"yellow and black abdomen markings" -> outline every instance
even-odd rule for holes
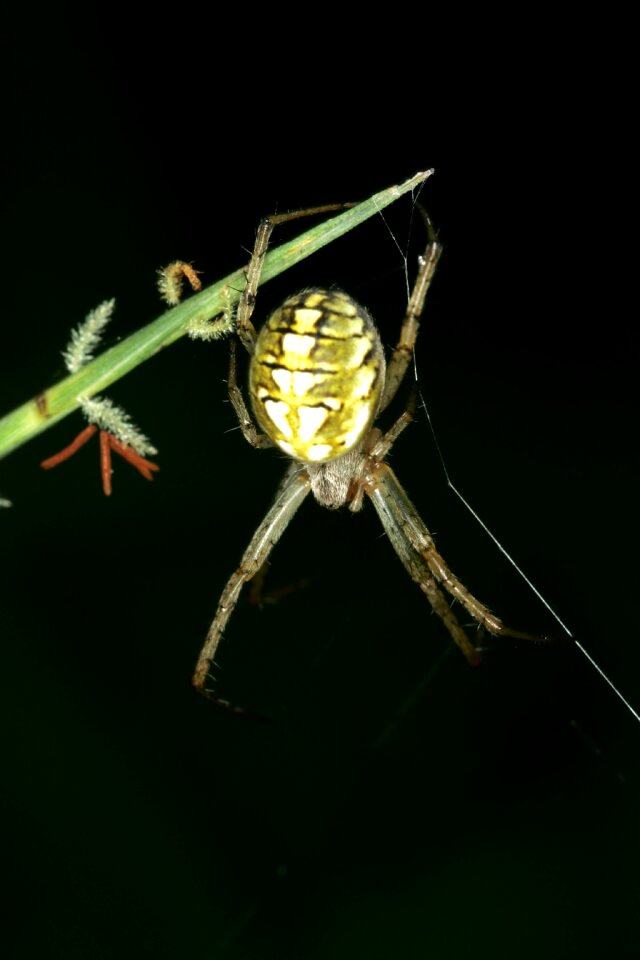
[[[343,292],[314,289],[290,297],[271,316],[258,335],[250,365],[250,393],[256,418],[264,432],[288,455],[307,462],[324,462],[348,452],[359,442],[375,416],[384,384],[385,360],[379,334],[368,312]]]

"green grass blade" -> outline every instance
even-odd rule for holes
[[[54,385],[5,416],[0,422],[0,459],[78,408],[80,397],[89,397],[102,391],[159,351],[184,335],[191,321],[213,319],[238,300],[244,281],[243,267],[166,312],[157,319],[102,354],[75,373]],[[401,185],[391,187],[307,231],[293,240],[270,251],[266,257],[260,283],[268,281],[346,233],[406,193],[420,186],[434,171],[419,173]]]

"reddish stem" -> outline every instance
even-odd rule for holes
[[[100,430],[100,467],[104,494],[110,496],[112,492],[112,484],[111,480],[112,472],[111,454],[112,450],[121,456],[144,476],[148,480],[153,480],[153,473],[159,471],[160,467],[152,461],[146,459],[140,455],[132,448],[105,430]],[[69,458],[81,447],[88,442],[98,429],[96,425],[92,424],[87,427],[66,447],[57,454],[43,461],[40,466],[45,469],[49,469]]]
[[[91,424],[79,433],[75,439],[66,447],[58,453],[41,462],[40,466],[44,469],[50,469],[69,458],[81,448],[97,431],[97,427]]]
[[[110,439],[111,435],[106,430],[100,430],[100,463],[104,494],[109,497],[112,493],[111,476],[112,471],[111,460],[111,454]]]
[[[147,480],[153,480],[152,472],[156,472],[160,470],[159,466],[153,462],[144,458],[131,447],[110,434],[110,445],[112,450],[117,453],[138,470]]]

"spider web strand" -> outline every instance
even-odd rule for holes
[[[424,411],[432,436],[435,447],[443,469],[447,485],[455,494],[500,551],[507,559],[540,601],[572,641],[577,648],[639,723],[640,715],[579,641],[575,638],[571,632],[548,602],[495,536],[451,480],[424,397],[418,386],[421,405]]]
[[[575,645],[592,666],[604,680],[611,689],[640,724],[640,715],[614,684],[593,658],[577,639],[572,638]]]
[[[425,413],[446,480],[448,486],[460,500],[476,521],[510,563],[539,600],[569,637],[574,640],[573,634],[544,597],[474,509],[451,480],[435,431],[427,406],[421,391],[419,390],[421,405]]]

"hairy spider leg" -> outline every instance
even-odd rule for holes
[[[262,566],[300,505],[311,489],[310,480],[304,471],[296,466],[285,479],[272,505],[251,540],[237,569],[229,579],[223,592],[214,618],[199,656],[192,680],[194,687],[206,697],[227,706],[226,701],[219,701],[205,686],[216,651],[226,624],[234,609],[243,586],[255,575]]]

